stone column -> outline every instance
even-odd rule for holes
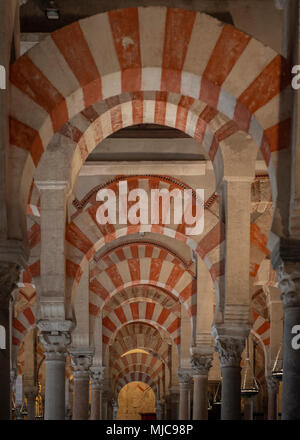
[[[241,417],[241,369],[240,365],[241,361],[241,355],[244,349],[245,344],[245,340],[241,338],[226,336],[219,336],[216,341],[216,348],[219,354],[222,374],[221,420],[239,420]]]
[[[101,420],[107,420],[108,418],[108,393],[106,389],[106,385],[105,381],[102,381],[101,386],[101,392],[100,396],[101,400]]]
[[[37,392],[35,388],[28,390],[25,387],[24,393],[27,400],[27,420],[35,420],[35,400]]]
[[[11,354],[10,346],[11,336],[11,322],[10,313],[12,297],[11,295],[16,286],[19,276],[19,265],[12,263],[4,263],[0,262],[0,329],[1,335],[0,358],[0,420],[6,420],[10,419],[11,413],[11,393],[10,382],[11,360],[10,358]]]
[[[92,358],[93,353],[89,349],[85,350],[72,348],[70,351],[72,364],[74,371],[74,383],[73,406],[73,420],[88,420],[89,414],[89,383],[90,373],[89,368],[91,364]]]
[[[208,374],[212,364],[212,356],[205,356],[198,354],[194,354],[191,359],[192,368],[193,374],[194,387],[193,398],[193,420],[208,420]]]
[[[98,366],[91,366],[90,369],[90,375],[92,383],[91,384],[91,420],[102,420],[102,408],[101,401],[102,397],[101,393],[102,383],[104,375],[104,367]]]
[[[282,396],[282,420],[300,420],[300,401],[299,397],[300,389],[300,340],[299,336],[300,330],[300,263],[288,263],[281,266],[277,272],[279,287],[282,292],[281,298],[284,306],[284,324],[283,347],[283,373]]]
[[[156,419],[159,420],[163,420],[164,403],[164,401],[162,400],[157,400],[156,403]]]
[[[116,400],[115,399],[113,406],[113,420],[117,420],[118,405],[118,401]]]
[[[65,420],[65,366],[67,351],[66,353],[66,348],[70,341],[70,336],[69,332],[55,331],[50,332],[42,332],[40,338],[45,350],[46,377],[45,392],[45,409],[44,420]]]
[[[254,405],[253,398],[245,398],[244,401],[244,420],[253,420],[253,413]]]
[[[169,390],[169,394],[167,394],[166,399],[166,419],[169,420],[176,420],[178,419],[179,407],[179,394],[178,390],[174,388],[170,388]]]
[[[266,379],[267,383],[268,397],[268,420],[277,420],[278,412],[278,401],[279,381],[275,378],[271,376],[273,375],[269,375]]]
[[[179,399],[179,420],[190,420],[190,394],[191,386],[192,374],[191,370],[187,369],[182,369],[178,370],[178,377],[180,394]]]

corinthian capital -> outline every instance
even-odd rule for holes
[[[186,369],[182,368],[183,369],[178,369],[178,378],[179,384],[187,386],[189,386],[191,385],[192,377],[192,372],[190,369]]]
[[[194,376],[195,375],[207,375],[212,365],[213,356],[206,356],[198,354],[194,354],[191,359],[191,364]]]
[[[73,348],[73,349],[69,350],[69,351],[71,355],[71,360],[74,371],[74,374],[75,378],[89,376],[89,368],[92,362],[93,352],[91,349],[87,349],[83,350]]]
[[[282,292],[281,299],[285,307],[300,306],[300,268],[299,264],[286,263],[282,263],[277,269],[277,273],[278,287]]]
[[[64,360],[67,354],[66,350],[71,341],[70,333],[57,331],[58,332],[42,332],[40,335],[40,339],[43,345],[45,354],[46,360]]]
[[[215,347],[219,354],[220,361],[221,367],[239,367],[241,360],[241,355],[244,349],[245,345],[245,339],[241,338],[226,336],[219,336],[216,340]]]
[[[90,369],[90,375],[92,383],[92,387],[96,387],[100,388],[104,386],[104,379],[105,367],[103,366],[91,366]]]

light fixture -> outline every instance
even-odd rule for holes
[[[249,398],[253,397],[259,393],[259,386],[254,374],[252,366],[250,359],[249,350],[249,340],[248,338],[246,342],[247,348],[247,352],[245,362],[244,370],[244,374],[242,379],[241,396],[245,398]]]
[[[282,355],[282,343],[280,346],[277,354],[276,357],[272,371],[272,377],[273,377],[279,381],[282,381],[283,375]]]
[[[213,405],[221,405],[221,399],[219,393],[220,386],[221,382],[218,382],[218,384],[214,397],[213,401]]]
[[[54,0],[50,0],[49,2],[49,6],[46,9],[46,15],[48,19],[53,20],[53,19],[56,20],[60,18],[59,10],[56,5]]]

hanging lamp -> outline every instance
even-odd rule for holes
[[[259,386],[257,381],[256,381],[251,362],[249,352],[249,338],[247,338],[246,343],[246,348],[247,352],[246,353],[246,357],[244,367],[244,373],[242,377],[241,397],[250,398],[258,394],[259,392]]]

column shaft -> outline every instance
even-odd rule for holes
[[[45,413],[44,420],[65,420],[65,358],[59,360],[57,359],[45,359],[46,367],[46,374],[45,397]]]
[[[297,345],[295,337],[297,333],[294,329],[295,326],[300,326],[300,306],[288,307],[284,307],[284,328],[283,351],[283,373],[282,396],[282,420],[300,420],[300,401],[299,397],[300,393],[300,349]]]
[[[253,420],[253,411],[254,403],[252,398],[245,398],[244,401],[244,420]]]
[[[91,420],[100,420],[100,398],[101,396],[100,385],[94,384],[92,384],[91,395]]]
[[[193,406],[193,420],[208,420],[208,375],[196,375],[193,377],[194,381]]]
[[[7,301],[7,304],[3,303],[0,303],[0,324],[5,330],[6,338],[6,348],[0,351],[0,414],[0,420],[10,420],[10,404],[11,400],[10,381],[10,353],[9,322],[9,306]]]
[[[35,394],[34,392],[30,392],[26,394],[27,402],[27,420],[35,420]]]
[[[241,368],[236,366],[222,366],[222,391],[221,420],[239,420],[241,416]]]
[[[180,383],[179,388],[180,388],[179,407],[179,420],[189,420],[190,418],[189,410],[190,408],[190,384],[182,383]]]
[[[74,373],[74,392],[73,415],[73,420],[88,420],[89,412],[89,375],[88,371],[85,372],[79,371]]]

